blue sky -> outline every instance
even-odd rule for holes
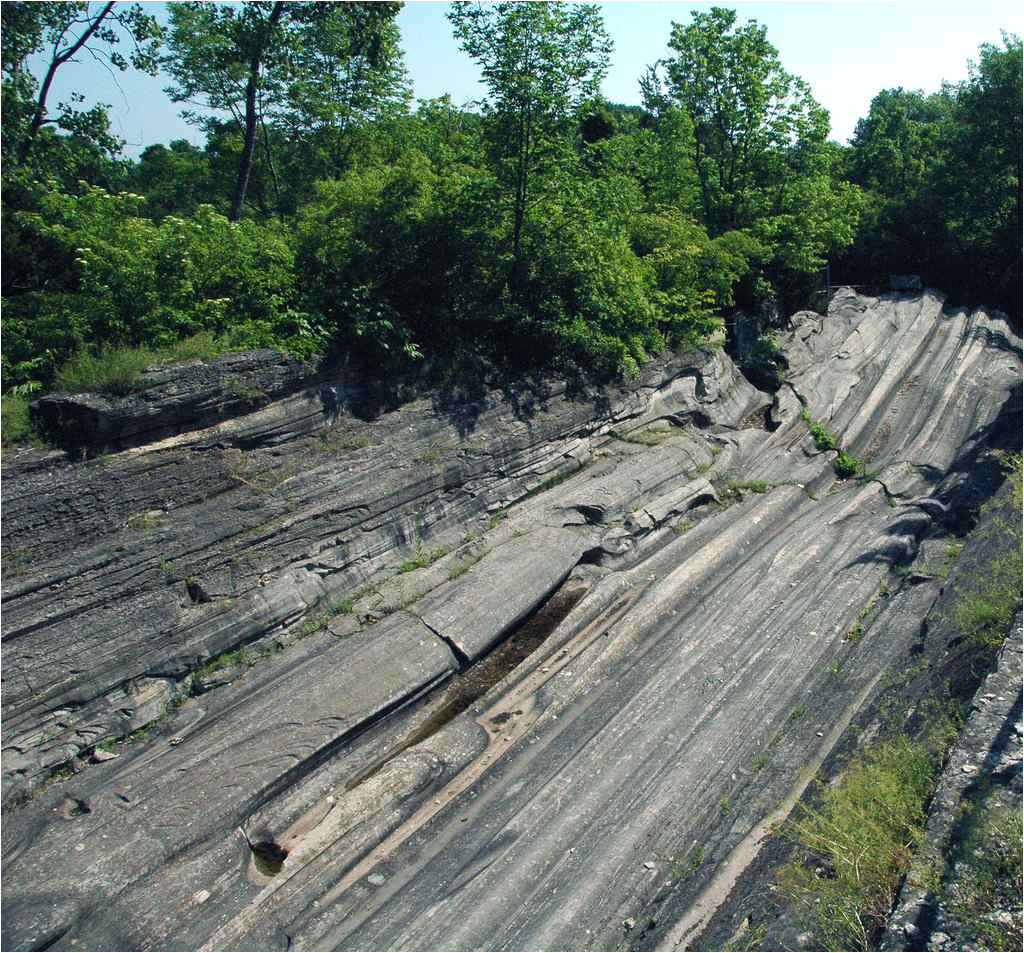
[[[1017,0],[1009,2],[902,2],[815,2],[729,2],[721,0],[716,4],[736,8],[741,19],[756,19],[766,27],[769,40],[779,49],[783,66],[808,81],[816,98],[831,112],[833,138],[845,142],[878,90],[898,86],[934,91],[944,79],[955,82],[967,76],[967,63],[982,42],[1000,43],[1000,29],[1024,34],[1024,6]],[[126,152],[134,156],[147,144],[183,137],[199,143],[198,133],[177,116],[181,107],[171,103],[162,91],[168,80],[128,72],[114,79],[93,61],[65,65],[53,92],[53,103],[72,90],[82,91],[90,101],[110,103],[114,130],[127,141]],[[615,47],[603,91],[610,100],[629,103],[639,102],[638,79],[650,63],[665,55],[672,21],[688,22],[691,9],[708,10],[712,3],[639,0],[599,3]],[[407,3],[399,18],[407,64],[417,97],[435,97],[449,92],[458,104],[480,96],[477,66],[455,45],[445,13],[449,4],[432,0]],[[166,18],[165,3],[145,3],[161,20]]]

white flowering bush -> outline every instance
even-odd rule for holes
[[[79,196],[54,190],[42,198],[39,210],[16,216],[30,246],[54,263],[47,288],[4,301],[4,388],[33,380],[49,384],[58,368],[76,352],[128,347],[166,348],[199,332],[236,347],[277,346],[306,355],[323,345],[319,318],[303,310],[295,276],[293,243],[285,229],[246,220],[235,224],[209,206],[201,206],[192,217],[168,216],[158,223],[146,216],[145,197],[129,192],[113,194],[87,185]]]

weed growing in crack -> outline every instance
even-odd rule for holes
[[[820,423],[816,422],[812,422],[810,426],[810,431],[816,448],[820,451],[824,451],[835,450],[837,445],[835,436],[830,432]]]
[[[865,470],[865,463],[848,451],[841,448],[835,435],[827,429],[823,423],[812,419],[808,410],[804,408],[801,413],[801,417],[808,426],[815,446],[818,451],[838,451],[837,455],[833,462],[833,468],[837,476],[844,480],[855,476]]]
[[[582,462],[574,461],[578,464],[576,468],[559,473],[545,480],[528,491],[522,500],[526,500],[537,496],[557,486],[580,473],[589,466],[589,461]]]
[[[448,580],[455,580],[465,573],[483,557],[481,556],[470,556],[456,563],[449,569],[448,576]]]
[[[609,432],[610,437],[619,441],[647,446],[657,446],[672,434],[667,431],[660,432],[642,429],[638,429],[629,433],[622,433],[614,430]]]
[[[224,380],[224,391],[226,396],[243,404],[248,409],[253,409],[269,401],[270,396],[265,389],[236,375],[231,375]]]
[[[369,436],[331,429],[326,431],[319,436],[319,441],[324,450],[353,450],[364,449],[374,444]]]
[[[27,574],[31,563],[29,548],[25,547],[2,554],[0,558],[3,574],[13,579]]]
[[[861,471],[864,465],[860,459],[845,450],[841,450],[833,462],[833,467],[836,475],[843,479],[854,477]]]
[[[437,445],[431,445],[422,455],[417,458],[416,462],[424,464],[431,464],[440,461],[443,453],[443,448]]]
[[[751,481],[727,481],[719,491],[720,500],[732,502],[740,500],[745,492],[749,492],[757,494],[764,494],[774,487],[774,484],[760,480]]]
[[[417,549],[414,557],[400,564],[397,571],[401,574],[411,572],[428,566],[447,555],[450,550],[442,546],[428,551],[420,546]]]
[[[838,784],[821,787],[816,803],[802,805],[782,830],[803,856],[784,867],[778,883],[783,896],[793,904],[819,950],[867,950],[875,947],[877,935],[884,926],[903,877],[910,864],[913,846],[923,838],[927,804],[937,781],[945,752],[956,735],[956,723],[952,718],[936,718],[924,740],[914,741],[903,735],[873,745],[853,761]]]
[[[258,654],[247,646],[241,646],[215,656],[201,666],[192,673],[194,679],[202,680],[217,672],[239,665],[252,666],[258,658]]]
[[[127,529],[145,530],[154,529],[164,525],[166,521],[166,517],[163,511],[151,510],[131,514],[127,519],[125,525]]]
[[[705,855],[704,848],[696,844],[683,858],[672,858],[672,862],[666,872],[671,880],[684,880],[693,876],[704,863]]]
[[[751,926],[745,918],[739,929],[722,948],[725,953],[744,953],[762,948],[768,929],[768,923],[761,923],[756,926]]]

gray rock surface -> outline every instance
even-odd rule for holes
[[[791,371],[774,400],[749,385],[720,350],[650,364],[628,386],[578,393],[555,381],[488,393],[467,405],[424,398],[366,420],[297,389],[251,413],[73,466],[4,461],[3,596],[4,948],[297,949],[618,949],[682,943],[762,825],[805,782],[890,671],[907,663],[942,580],[899,573],[947,529],[943,521],[982,492],[978,473],[1015,419],[1019,439],[1020,343],[999,315],[944,311],[937,293],[867,298],[840,292],[827,315],[800,314],[782,346]],[[527,655],[482,685],[483,697],[458,711],[436,699],[487,665],[491,648],[567,596],[576,593]],[[832,451],[816,450],[802,410],[866,462],[869,478],[839,480]],[[120,757],[69,772],[108,738]],[[849,637],[869,606],[887,621]]]
[[[337,387],[320,394],[311,366],[267,348],[204,360],[195,359],[150,368],[140,376],[137,391],[122,397],[93,394],[52,394],[35,401],[30,409],[37,423],[65,445],[90,452],[104,452],[136,446],[195,429],[248,412],[303,389],[336,412]]]
[[[932,804],[925,841],[918,851],[899,897],[882,944],[885,950],[960,950],[989,948],[986,937],[979,936],[976,925],[960,923],[953,902],[965,872],[958,868],[956,857],[962,851],[964,808],[978,799],[984,812],[998,806],[1021,814],[1022,749],[1021,702],[1024,679],[1021,614],[1018,610],[1012,632],[999,655],[995,669],[988,674],[977,691],[962,734],[951,752]],[[994,925],[1007,938],[1021,935],[1021,909],[1019,903],[994,913]]]

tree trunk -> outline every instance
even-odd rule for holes
[[[528,104],[525,119],[520,118],[520,143],[517,170],[516,195],[514,213],[512,290],[517,296],[525,285],[525,263],[522,257],[522,235],[526,214],[531,139],[532,135],[532,109]]]
[[[229,215],[230,221],[238,221],[242,215],[251,173],[255,148],[258,117],[257,112],[257,95],[263,58],[277,24],[283,12],[284,2],[276,2],[268,19],[264,35],[254,44],[246,88],[244,145],[240,161],[235,191]]]
[[[266,126],[261,120],[262,143],[267,164],[271,179],[274,195],[275,205],[278,216],[283,223],[284,220],[284,213],[281,206],[280,181],[273,159],[272,151]]]

